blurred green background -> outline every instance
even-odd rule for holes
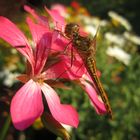
[[[10,0],[8,1],[0,0],[0,14],[9,18],[13,21],[28,34],[27,28],[24,23],[26,15],[23,9],[23,4],[28,4],[33,7],[38,9],[38,11],[43,11],[43,5],[47,5],[49,7],[56,3],[62,4],[66,6],[69,17],[68,18],[69,21],[74,21],[80,23],[91,35],[95,33],[94,30],[100,25],[100,29],[97,41],[97,49],[96,56],[97,66],[101,73],[101,80],[106,91],[107,91],[112,108],[114,117],[112,121],[103,116],[98,116],[90,103],[88,98],[82,89],[73,84],[70,85],[73,90],[63,90],[57,89],[63,103],[70,103],[77,108],[80,118],[79,128],[71,130],[72,140],[140,140],[140,64],[140,21],[139,19],[140,15],[139,0],[129,1],[131,0],[98,0],[94,1],[88,0],[71,1],[57,0]],[[5,122],[9,123],[7,118],[9,109],[9,104],[12,96],[21,84],[14,79],[18,73],[23,73],[24,69],[23,60],[15,50],[11,49],[8,44],[0,40],[0,87],[1,91],[0,98],[0,132],[2,132]],[[5,140],[52,140],[57,138],[52,134],[43,129],[37,130],[33,127],[31,127],[24,132],[20,132],[14,129],[11,123],[6,134]],[[75,1],[78,5],[74,4]]]

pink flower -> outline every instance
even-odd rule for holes
[[[84,65],[82,60],[72,45],[73,44],[70,44],[67,50],[67,52],[71,52],[73,50],[74,57],[73,59],[75,60],[71,60],[72,58],[71,54],[68,54],[60,56],[60,62],[53,66],[49,69],[47,70],[46,75],[49,75],[49,73],[54,73],[52,77],[52,75],[50,75],[51,77],[49,78],[53,78],[59,75],[61,78],[65,78],[71,80],[77,81],[77,85],[78,83],[86,92],[89,97],[91,102],[95,109],[98,114],[103,114],[107,113],[106,109],[104,104],[98,95],[93,86],[91,86],[94,85],[94,81],[92,81]],[[56,34],[52,48],[53,50],[57,50],[58,51],[63,52],[70,40],[68,40],[60,35],[56,30],[56,32],[54,31]],[[62,33],[64,31],[64,25],[66,25],[64,18],[58,12],[56,13],[55,11],[45,8],[48,13],[49,13],[53,20],[53,22],[57,27],[58,23],[63,27],[63,28],[58,28],[58,31],[59,29]],[[61,67],[61,69],[57,70],[58,67]],[[80,31],[80,32],[84,33],[81,31]],[[92,83],[92,84],[93,85],[89,84]],[[87,82],[88,81],[90,82]]]
[[[48,28],[42,25],[36,24],[29,18],[27,18],[27,22],[29,26],[33,39],[33,46],[32,48],[29,42],[25,36],[13,23],[6,18],[4,17],[0,17],[0,38],[1,38],[6,41],[19,51],[28,61],[28,67],[27,74],[22,74],[24,75],[19,76],[19,79],[25,83],[17,92],[13,98],[11,102],[10,110],[12,119],[12,121],[15,127],[20,130],[23,130],[30,126],[37,118],[41,116],[44,110],[44,108],[42,98],[42,92],[46,100],[50,111],[53,117],[59,122],[76,127],[77,127],[79,122],[77,113],[73,107],[69,105],[64,105],[60,103],[60,100],[56,92],[46,83],[44,82],[46,81],[48,77],[44,74],[44,70],[45,64],[47,60],[50,49],[52,45],[52,37],[53,35]],[[58,67],[55,68],[59,69]]]

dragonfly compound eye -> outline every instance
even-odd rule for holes
[[[70,23],[66,25],[65,30],[65,35],[70,38],[72,38],[78,34],[79,34],[79,25],[75,23]]]

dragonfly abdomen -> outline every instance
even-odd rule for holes
[[[111,118],[112,118],[112,111],[109,103],[108,98],[106,94],[99,78],[97,75],[96,62],[94,58],[89,56],[85,61],[87,61],[85,63],[86,69],[87,67],[87,70],[91,77],[94,82],[97,89],[98,94],[100,95],[105,105],[107,111]]]

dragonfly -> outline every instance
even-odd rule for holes
[[[97,74],[97,70],[95,57],[96,47],[96,34],[92,40],[89,36],[83,36],[81,35],[79,29],[80,31],[80,26],[78,24],[74,23],[68,23],[70,24],[66,24],[64,32],[64,36],[68,39],[69,39],[72,44],[72,45],[76,50],[80,56],[91,78],[94,82],[97,92],[101,97],[102,101],[104,102],[107,113],[112,120],[112,111],[107,95],[99,78]]]

